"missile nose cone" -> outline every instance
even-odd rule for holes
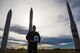
[[[66,4],[69,6],[68,0],[67,2],[66,0]]]
[[[12,12],[11,8],[9,11]]]
[[[32,6],[30,11],[32,12],[33,10]]]
[[[68,1],[65,2],[68,3]]]
[[[67,7],[70,7],[68,1],[66,1]]]
[[[31,7],[30,12],[30,16],[32,20],[33,14],[33,9]]]
[[[34,10],[32,8],[31,6],[31,10]]]
[[[8,13],[12,14],[12,10],[10,9]]]
[[[8,15],[12,15],[12,10],[10,9],[8,13]]]
[[[29,31],[32,31],[32,27],[33,23],[32,24],[33,20],[33,9],[31,7],[30,12],[30,18],[29,27]]]
[[[12,10],[10,9],[7,15],[7,17],[11,17],[12,15]]]

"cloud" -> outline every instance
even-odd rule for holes
[[[7,47],[9,48],[13,47],[16,48],[18,46],[27,46],[27,41],[26,40],[22,40],[14,38],[10,36],[8,38]],[[0,48],[1,46],[1,42],[2,36],[0,36]]]
[[[62,43],[68,43],[73,41],[71,40],[73,39],[69,38],[69,35],[66,39],[65,35],[62,34],[67,34],[71,35],[68,33],[71,31],[66,29],[70,28],[65,26],[69,24],[68,21],[70,19],[66,18],[66,16],[62,14],[64,13],[65,15],[65,10],[66,12],[64,5],[66,4],[65,1],[67,0],[49,0],[51,1],[47,0],[48,1],[44,0],[37,0],[39,1],[36,0],[36,3],[35,1],[31,2],[31,3],[35,5],[32,5],[34,9],[34,19],[38,20],[40,22],[38,24],[42,23],[42,26],[44,26],[44,29],[43,27],[39,28],[40,30],[40,34],[42,35],[44,35],[49,36],[49,37],[42,37],[43,40],[42,40],[41,44],[48,44],[52,45]],[[13,21],[11,22],[15,23],[20,24],[20,25],[12,25],[10,28],[10,32],[18,33],[16,34],[19,35],[17,34],[21,35],[19,34],[24,35],[26,35],[28,33],[28,29],[26,27],[22,26],[21,25],[27,25],[24,23],[29,23],[25,21],[28,20],[27,14],[29,13],[26,13],[30,10],[28,6],[25,8],[24,3],[23,1],[22,3],[23,0],[22,1],[18,2],[20,1],[13,1],[15,2],[9,1],[7,1],[3,2],[5,1],[0,1],[0,4],[3,3],[3,8],[1,8],[2,10],[1,11],[1,15],[3,16],[4,15],[5,17],[4,13],[5,15],[6,13],[2,11],[6,11],[6,10],[8,7],[9,6],[9,8],[12,8],[14,12],[13,15]],[[9,40],[10,46],[11,44],[20,45],[26,45],[26,40],[15,39],[19,36],[16,36],[16,38],[10,37]],[[73,7],[75,8],[73,9],[79,9],[76,7],[79,7],[79,2],[76,2],[80,0],[78,0],[71,0],[69,1],[71,6],[74,1]],[[76,11],[79,11],[74,14],[78,14],[78,16],[74,16],[74,17],[78,17],[74,19],[80,20],[80,14],[79,16],[80,12],[79,14],[80,11],[78,10]],[[56,37],[52,37],[54,36],[52,35],[57,36],[59,35],[59,37],[55,38]],[[4,28],[0,28],[1,32],[3,29]],[[21,42],[24,42],[24,44],[21,44]],[[29,5],[30,5],[28,1],[27,3]],[[48,38],[50,37],[50,36],[50,34],[52,38]],[[56,21],[56,20],[58,20],[57,24]],[[36,8],[36,4],[38,4],[37,6]],[[14,5],[19,4],[16,6]],[[10,3],[12,5],[9,5]],[[4,14],[2,15],[2,12]],[[55,17],[59,16],[58,17],[58,18]],[[25,4],[26,6],[26,1]],[[69,31],[69,32],[65,32],[68,31]],[[14,35],[13,33],[11,34]],[[64,7],[64,11],[63,9]],[[36,15],[35,13],[36,11]],[[2,38],[1,36],[0,38]],[[29,9],[26,9],[27,8]],[[42,31],[42,34],[41,33]],[[63,35],[60,35],[61,34]]]
[[[78,0],[74,2],[73,3],[71,6],[72,11],[75,19],[77,22],[80,22],[80,1]]]
[[[74,8],[78,7],[79,9],[80,5],[80,1],[79,0],[75,2],[74,2],[72,6],[70,7]]]
[[[72,42],[68,42],[70,43],[61,43],[57,45],[55,45],[55,48],[66,49],[74,49],[74,43]]]
[[[46,44],[42,44],[38,46],[40,50],[41,49],[53,49],[57,48],[64,49],[74,49],[74,45],[73,42],[68,42],[70,43],[62,43],[54,45]]]
[[[40,44],[46,44],[55,46],[60,44],[63,43],[68,43],[72,42],[72,39],[70,38],[61,37],[55,38],[56,37],[52,38],[46,37],[41,37],[42,41],[41,40]],[[20,46],[27,46],[27,41],[26,40],[22,40],[16,39],[12,37],[8,37],[8,45],[6,46],[10,47],[14,47],[15,45]],[[2,38],[0,35],[0,40]]]
[[[0,30],[3,30],[1,27]]]
[[[54,45],[46,44],[42,44],[38,45],[38,48],[41,49],[53,49],[54,47]]]
[[[9,41],[13,41],[24,42],[28,42],[25,40],[20,40],[9,36],[8,39]],[[2,36],[0,36],[0,39],[2,39]]]
[[[29,32],[28,31],[26,28],[28,28],[20,25],[12,25],[14,26],[10,26],[10,30],[8,31],[12,32],[25,35]],[[0,30],[3,30],[1,27]]]
[[[25,40],[16,39],[12,37],[9,36],[8,39],[7,47],[13,47],[17,45],[18,46],[20,46],[25,45],[23,46],[27,45],[27,41]],[[2,38],[2,36],[0,36],[0,41]],[[1,40],[0,42],[1,43]],[[0,44],[0,45],[1,45],[2,44]]]
[[[0,39],[2,39],[2,36],[0,36]]]
[[[44,37],[41,37],[42,41],[41,44],[56,44],[63,43],[72,42],[72,39],[71,38],[67,38],[65,37],[66,38],[62,37],[54,38],[56,37],[52,38]],[[8,40],[11,41],[24,42],[28,42],[26,40],[22,40],[16,39],[12,37],[8,37]],[[0,36],[0,39],[2,39],[2,36]],[[56,41],[55,42],[55,40],[56,40]]]
[[[26,29],[27,28],[19,25],[15,25],[10,27],[10,31],[20,34],[26,35],[28,32],[28,30]]]
[[[69,18],[68,18],[64,15],[58,15],[57,23],[59,23],[63,25],[68,25],[69,23]]]
[[[54,38],[56,37],[51,38],[46,38],[48,37],[44,38],[42,36],[42,42],[40,43],[45,44],[49,44],[53,45],[61,43],[66,43],[73,42],[71,38],[67,38],[63,36],[63,37]]]
[[[61,36],[56,38],[55,37],[49,38],[51,37],[41,37],[41,40],[42,38],[41,44],[49,44],[53,45],[54,44],[65,43],[72,42],[72,40],[70,36],[62,35]],[[27,34],[28,30],[27,31],[26,27],[18,25],[14,25],[10,27],[10,32],[14,32],[19,34],[23,34],[23,35]],[[15,41],[22,42],[26,43],[26,40],[22,40],[16,39],[12,37],[9,37],[8,40],[11,41]],[[25,45],[27,44],[22,44]],[[0,38],[2,38],[1,36]],[[56,41],[55,42],[55,40],[56,40]]]

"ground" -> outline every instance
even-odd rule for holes
[[[70,50],[72,49],[68,50],[70,49],[64,49],[62,50],[38,50],[38,53],[80,53],[80,51]],[[0,53],[27,53],[27,50],[8,50],[6,51],[0,51]]]

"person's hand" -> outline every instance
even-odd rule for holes
[[[31,40],[29,41],[33,43],[33,41]]]

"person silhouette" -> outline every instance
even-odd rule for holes
[[[33,24],[32,31],[28,32],[28,33],[26,37],[26,38],[28,41],[28,53],[37,53],[37,42],[38,44],[41,40],[40,35],[37,31],[36,33],[36,26],[34,25]]]

